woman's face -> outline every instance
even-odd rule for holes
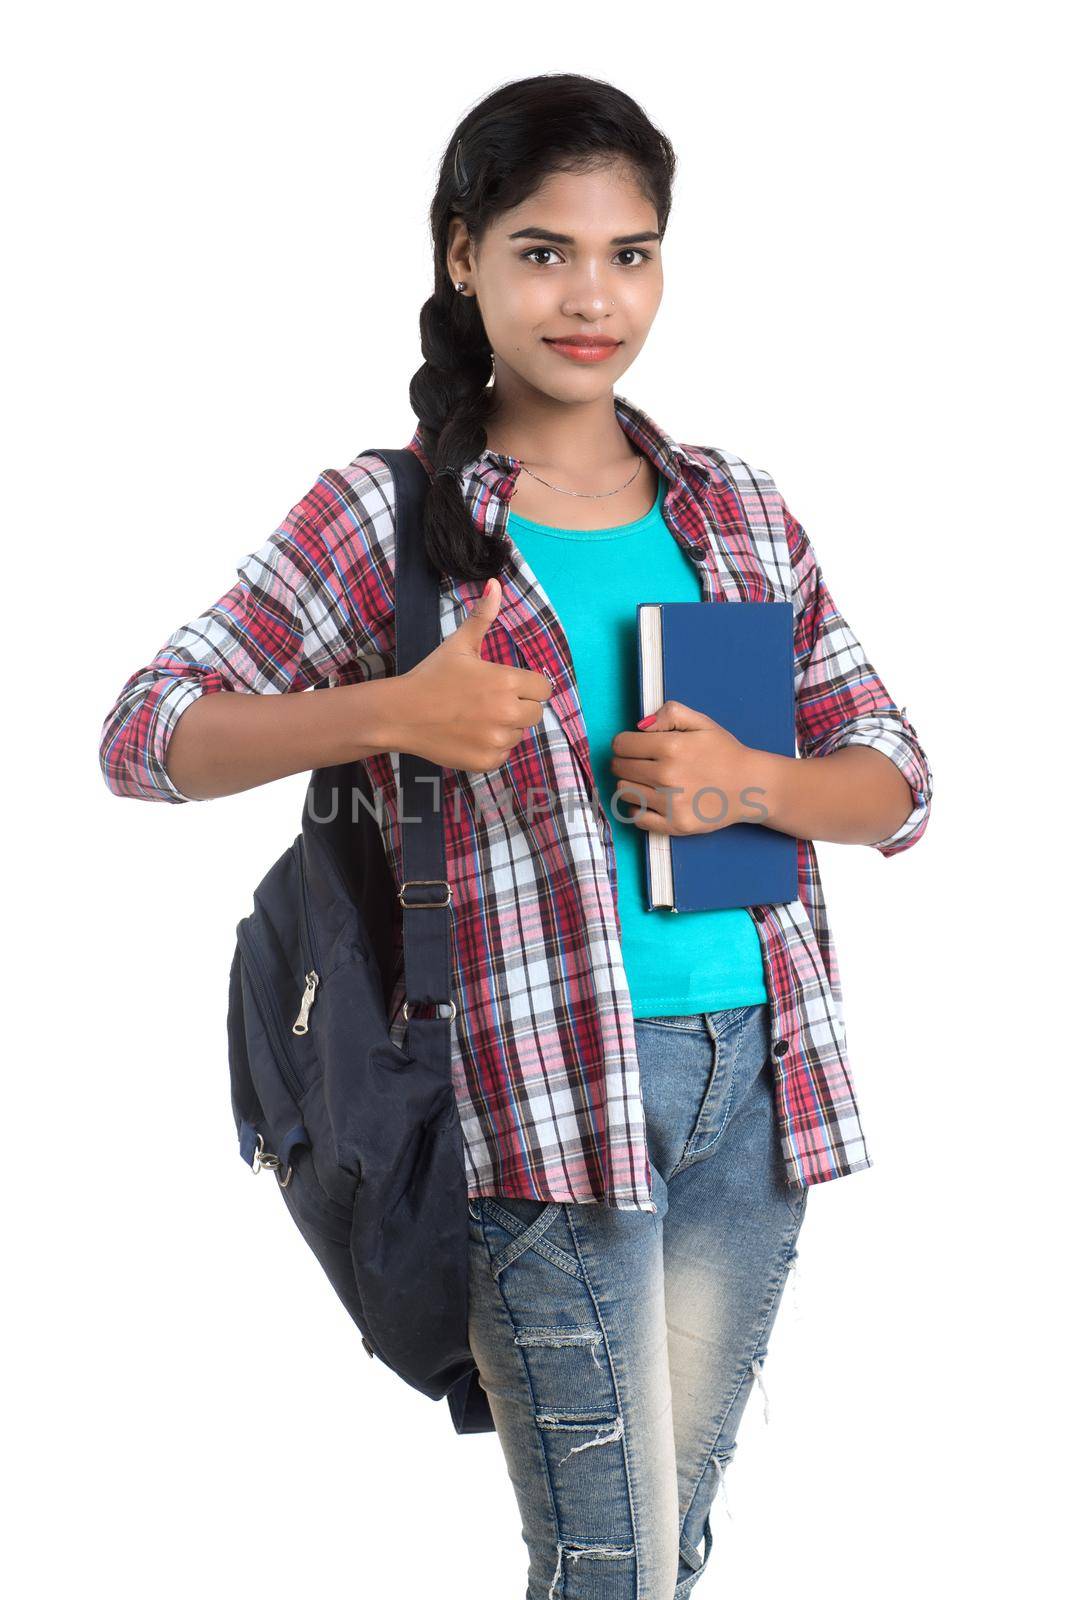
[[[495,386],[505,401],[527,387],[559,401],[588,401],[610,391],[641,351],[664,292],[656,208],[640,190],[630,167],[617,163],[590,173],[556,173],[517,207],[499,216],[474,245],[461,218],[451,220],[448,265],[453,282],[463,280],[475,295],[495,358]],[[606,355],[592,361],[553,345],[570,337],[604,337],[612,342]]]

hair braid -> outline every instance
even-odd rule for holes
[[[426,501],[425,534],[428,555],[439,567],[457,576],[482,580],[500,573],[503,558],[500,546],[489,540],[472,538],[475,531],[465,504],[459,480],[460,470],[486,448],[485,424],[494,399],[489,383],[493,368],[492,353],[475,299],[457,293],[442,263],[433,293],[420,310],[420,333],[424,364],[413,376],[409,389],[411,404],[422,425],[436,473],[451,472],[452,476],[437,476],[432,480]]]

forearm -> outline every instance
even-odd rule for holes
[[[757,797],[768,810],[764,825],[799,838],[846,843],[870,844],[889,836],[901,826],[913,808],[913,796],[907,780],[889,757],[870,747],[854,743],[825,756],[788,757],[762,751],[756,752],[756,783],[764,792]]]
[[[179,716],[167,749],[166,770],[172,782],[188,799],[209,799],[237,793],[285,776],[368,757],[398,747],[392,739],[399,720],[400,678],[389,677],[353,684],[288,694],[255,694],[225,691],[203,694]]]

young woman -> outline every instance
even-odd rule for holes
[[[520,1505],[533,1597],[682,1597],[695,1585],[711,1549],[710,1509],[767,1347],[811,1187],[870,1165],[848,1069],[836,963],[812,840],[870,844],[888,856],[910,848],[926,829],[932,781],[924,751],[832,601],[811,544],[769,475],[722,448],[683,446],[615,389],[648,338],[661,299],[674,153],[629,96],[590,78],[562,74],[507,83],[474,108],[449,139],[432,208],[434,291],[420,314],[424,361],[409,389],[419,426],[409,444],[431,476],[423,535],[441,582],[442,643],[409,673],[395,673],[392,479],[377,456],[324,471],[263,546],[240,564],[238,582],[127,681],[102,730],[101,767],[115,794],[175,803],[221,796],[315,767],[361,758],[384,800],[383,837],[400,883],[394,756],[407,749],[441,765],[454,932],[454,1083],[463,1127],[470,1211],[470,1340]],[[649,600],[793,602],[797,758],[748,747],[707,716],[673,701],[638,723],[634,605]],[[752,790],[761,793],[765,826],[797,838],[800,891],[796,902],[676,915],[644,905],[644,835],[689,833],[753,820]],[[714,821],[696,796],[711,785],[725,797]],[[403,1035],[401,972],[389,1012]]]

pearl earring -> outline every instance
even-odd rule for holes
[[[457,292],[462,292],[466,288],[466,284],[464,281],[460,281],[455,284],[455,288]]]

